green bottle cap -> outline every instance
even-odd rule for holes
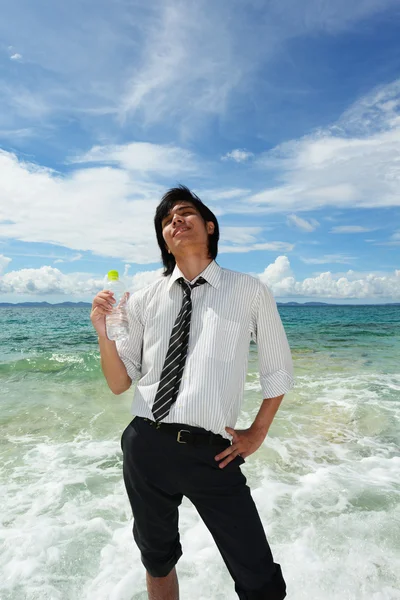
[[[119,275],[118,271],[114,270],[112,270],[108,272],[108,278],[110,281],[114,281],[119,280]]]

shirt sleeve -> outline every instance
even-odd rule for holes
[[[121,341],[116,341],[116,345],[117,351],[127,370],[129,376],[133,382],[140,378],[141,372],[142,353],[144,328],[140,310],[140,306],[135,294],[130,296],[127,306],[127,312],[129,327],[129,336],[125,339]]]
[[[293,365],[290,348],[274,297],[267,286],[261,284],[253,305],[252,318],[252,337],[257,345],[258,351],[260,382],[264,399],[276,397],[284,394],[294,386],[295,382],[293,375]]]

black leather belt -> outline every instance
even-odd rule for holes
[[[136,417],[139,418],[157,430],[160,430],[174,437],[178,443],[183,444],[203,445],[222,446],[230,446],[229,440],[220,435],[204,430],[204,433],[195,431],[186,425],[178,425],[160,422],[156,422],[146,418]]]

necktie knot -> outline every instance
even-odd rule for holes
[[[193,289],[198,286],[206,283],[206,281],[203,277],[199,277],[195,283],[193,284],[188,283],[183,277],[180,277],[177,281],[181,286],[186,294],[190,295],[192,290]]]

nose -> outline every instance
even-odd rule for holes
[[[182,223],[183,221],[183,220],[182,216],[176,213],[175,213],[172,220],[174,226],[178,223]]]

